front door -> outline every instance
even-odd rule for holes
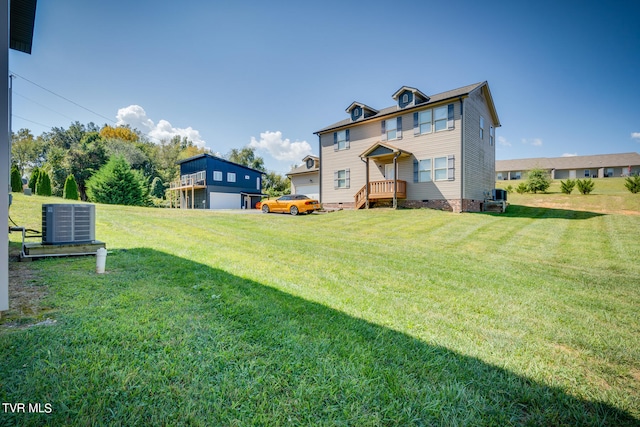
[[[388,180],[393,180],[395,177],[395,171],[394,164],[392,163],[388,164],[385,164],[385,179]]]

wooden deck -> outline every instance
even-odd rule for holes
[[[384,199],[394,199],[394,180],[384,180],[382,181],[375,181],[369,182],[368,200],[372,201]],[[354,197],[355,201],[355,209],[359,209],[366,205],[367,199],[366,195],[367,186],[365,185],[358,191]],[[396,195],[397,199],[406,199],[406,181],[397,180],[397,190]]]
[[[205,172],[197,172],[199,173],[184,176],[179,180],[170,183],[169,189],[167,189],[170,208],[174,207],[174,199],[176,202],[175,207],[184,209],[188,209],[191,203],[191,209],[195,209],[195,190],[200,189],[206,189]]]

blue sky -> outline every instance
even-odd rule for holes
[[[405,1],[383,2],[203,1],[159,2],[111,0],[42,0],[38,2],[32,55],[10,51],[10,70],[19,76],[14,79],[13,129],[28,128],[37,136],[55,126],[67,128],[71,122],[128,123],[156,139],[181,134],[221,154],[253,143],[269,169],[283,173],[309,153],[318,154],[318,138],[313,132],[347,117],[345,109],[355,100],[379,109],[394,105],[391,95],[403,85],[415,87],[429,95],[487,80],[503,127],[497,129],[497,159],[640,151],[640,3],[636,0],[593,3],[580,1]],[[51,94],[40,87],[80,104],[84,109]]]

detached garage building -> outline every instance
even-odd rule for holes
[[[181,180],[170,183],[169,198],[172,207],[179,207],[183,209],[252,209],[261,200],[262,172],[209,154],[202,154],[179,161]]]

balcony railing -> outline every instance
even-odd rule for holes
[[[170,183],[170,189],[174,189],[187,187],[202,186],[206,186],[206,171],[200,171],[193,174],[186,175],[182,175],[179,181],[175,181]]]

